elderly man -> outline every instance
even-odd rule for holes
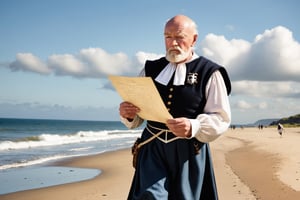
[[[166,52],[166,56],[154,61],[147,61],[140,75],[152,78],[169,112],[175,118],[167,120],[165,124],[149,120],[141,136],[142,145],[139,145],[136,168],[129,194],[128,199],[187,199],[213,200],[218,198],[210,150],[208,143],[214,140],[228,129],[231,119],[231,115],[228,97],[231,90],[231,84],[225,68],[201,56],[200,57],[193,51],[198,35],[195,22],[185,15],[178,15],[168,20],[165,26],[164,32]],[[122,102],[119,109],[122,122],[129,128],[135,128],[142,124],[143,119],[138,116],[139,108],[129,102]]]

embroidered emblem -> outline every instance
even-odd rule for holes
[[[193,85],[193,84],[197,84],[198,80],[197,82],[198,73],[188,73],[187,78],[187,83]]]

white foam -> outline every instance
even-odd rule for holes
[[[0,151],[14,150],[21,149],[26,149],[45,146],[54,146],[58,145],[71,144],[85,142],[99,141],[104,140],[118,139],[136,137],[139,132],[140,134],[140,130],[131,131],[124,131],[116,130],[114,131],[80,131],[74,134],[70,135],[48,134],[42,134],[34,138],[34,140],[14,141],[4,141],[0,142]]]
[[[68,155],[70,156],[62,155],[57,155],[55,156],[48,157],[46,158],[42,158],[30,161],[19,163],[14,163],[5,165],[1,165],[0,168],[0,170],[3,170],[12,168],[16,168],[29,166],[43,163],[64,158],[73,157],[75,156]],[[80,156],[79,154],[78,156]]]

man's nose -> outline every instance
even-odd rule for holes
[[[172,45],[175,46],[179,45],[178,44],[177,40],[175,39],[172,40]]]

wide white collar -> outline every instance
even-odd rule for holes
[[[175,77],[174,75],[173,85],[184,85],[186,76],[186,63],[192,62],[194,60],[199,57],[197,54],[193,53],[192,59],[185,63],[176,64],[174,63],[168,63],[168,64],[160,73],[154,80],[164,85],[167,85],[172,77],[172,76],[175,70]]]

